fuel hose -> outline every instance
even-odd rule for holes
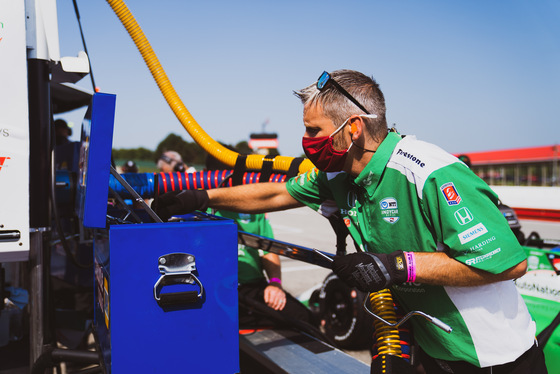
[[[127,31],[135,44],[169,106],[182,125],[196,143],[215,158],[230,167],[234,167],[239,156],[237,152],[229,150],[213,139],[206,133],[189,112],[173,87],[151,46],[142,30],[126,5],[122,0],[106,0],[109,4]],[[276,156],[273,161],[273,171],[287,173],[296,158],[283,156]],[[260,155],[248,155],[245,161],[246,170],[258,170],[262,169],[264,156]],[[311,161],[305,159],[298,165],[298,173],[303,173],[314,167]]]
[[[134,188],[142,198],[148,199],[164,193],[179,190],[208,189],[213,189],[221,187],[230,187],[234,185],[232,177],[233,170],[215,170],[190,173],[183,172],[155,173],[125,173],[121,175],[126,182]],[[281,183],[286,181],[287,175],[280,173],[274,173],[269,176],[264,176],[265,181],[261,172],[244,172],[240,182],[242,184],[251,184],[265,182]],[[110,176],[109,186],[124,199],[128,199],[132,198],[131,194],[112,176]]]

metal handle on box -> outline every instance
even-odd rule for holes
[[[195,303],[203,297],[204,289],[203,285],[193,272],[196,272],[195,256],[187,253],[172,253],[158,257],[158,268],[161,274],[162,274],[155,284],[153,290],[155,300],[161,305],[173,305],[191,303]],[[171,293],[161,293],[162,287],[173,284],[198,284],[200,291],[190,291]]]

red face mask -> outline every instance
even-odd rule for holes
[[[314,165],[320,170],[326,172],[333,172],[340,171],[343,169],[348,153],[353,144],[353,141],[345,151],[338,151],[333,148],[333,138],[338,132],[344,128],[350,118],[348,118],[344,123],[329,136],[317,137],[303,137],[302,144],[305,154]],[[377,118],[377,115],[373,114],[369,114],[365,115],[360,115],[360,117]]]
[[[305,154],[314,165],[320,170],[326,172],[330,172],[341,171],[347,158],[348,150],[351,148],[352,144],[346,150],[338,151],[333,148],[333,137],[346,125],[347,121],[329,136],[317,137],[303,137],[302,144]]]

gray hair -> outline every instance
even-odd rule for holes
[[[384,139],[387,133],[386,109],[384,96],[377,83],[373,78],[356,71],[350,70],[338,70],[331,73],[331,79],[333,79],[345,89],[372,114],[376,114],[378,118],[372,119],[363,117],[368,134],[376,141],[380,141]],[[300,98],[304,106],[304,110],[310,105],[320,105],[326,117],[330,119],[338,128],[346,119],[353,115],[360,114],[365,114],[362,110],[353,103],[332,84],[328,84],[320,91],[315,83],[299,91],[294,91],[295,95]]]

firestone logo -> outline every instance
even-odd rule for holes
[[[10,159],[10,157],[4,157],[0,156],[0,171],[2,170],[3,166],[7,166],[5,164],[6,160]]]
[[[404,157],[410,160],[418,165],[422,168],[425,166],[425,163],[414,155],[410,153],[406,152],[401,149],[399,149],[396,154]]]

